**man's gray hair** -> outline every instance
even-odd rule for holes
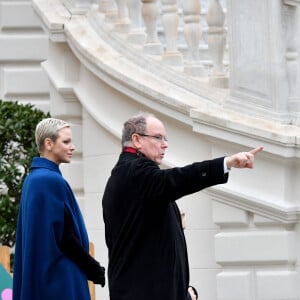
[[[55,142],[58,137],[58,131],[63,128],[71,126],[66,122],[62,120],[54,118],[47,118],[42,120],[37,124],[35,132],[35,139],[38,151],[41,154],[44,150],[44,142],[46,138],[49,138]]]
[[[134,133],[138,133],[145,134],[146,132],[147,119],[151,117],[155,118],[156,117],[152,114],[144,112],[142,112],[130,118],[124,123],[122,133],[122,147],[124,147],[128,146],[131,142],[131,138]]]

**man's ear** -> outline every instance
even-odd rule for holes
[[[140,136],[138,134],[134,133],[135,134],[132,134],[131,140],[133,145],[135,149],[139,150],[141,149]]]

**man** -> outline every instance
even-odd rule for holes
[[[226,183],[228,179],[228,172],[232,167],[241,168],[252,168],[255,154],[262,151],[262,147],[246,152],[193,164],[180,168],[160,169],[159,165],[164,157],[167,146],[168,147],[165,128],[162,122],[153,115],[149,114],[140,114],[129,119],[124,125],[122,139],[123,150],[115,166],[107,183],[103,198],[103,214],[105,225],[106,241],[109,253],[108,275],[110,296],[110,300],[181,300],[196,299],[195,293],[189,286],[189,271],[186,242],[183,232],[180,213],[175,201],[182,197],[213,185]]]

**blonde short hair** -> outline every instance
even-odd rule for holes
[[[55,142],[58,136],[58,131],[63,128],[71,126],[66,122],[62,120],[54,118],[47,118],[42,120],[37,124],[35,132],[35,139],[38,151],[41,154],[44,150],[44,142],[46,138],[49,138]]]

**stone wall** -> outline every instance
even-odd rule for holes
[[[114,34],[113,30],[105,32],[107,24],[101,23],[105,16],[98,11],[96,1],[86,1],[92,4],[90,11],[79,15],[73,14],[58,0],[33,0],[33,6],[43,25],[49,40],[49,47],[41,59],[40,52],[30,59],[41,61],[48,57],[42,64],[49,80],[50,102],[49,110],[53,116],[64,118],[72,124],[76,151],[73,162],[61,168],[76,193],[86,222],[91,241],[95,244],[95,257],[107,266],[107,250],[105,244],[101,200],[107,178],[121,150],[120,137],[123,122],[130,116],[141,110],[153,112],[165,123],[170,145],[162,167],[182,166],[191,162],[212,158],[250,149],[262,145],[266,149],[257,157],[255,170],[231,170],[229,183],[183,198],[177,202],[186,215],[187,220],[186,234],[191,270],[191,283],[199,289],[200,299],[213,300],[283,300],[299,300],[300,237],[299,224],[300,217],[299,184],[300,173],[299,126],[273,122],[272,118],[257,117],[233,107],[248,99],[243,93],[235,94],[236,98],[224,108],[228,95],[235,91],[209,87],[204,79],[188,78],[176,68],[171,69],[162,64],[158,58],[144,60],[142,52],[125,53],[132,46],[127,45],[124,38]],[[11,60],[7,59],[1,63],[0,91],[6,99],[16,94],[17,85],[7,85],[5,69],[14,70]],[[227,1],[236,26],[245,20],[237,18],[233,13],[249,5],[248,1]],[[260,11],[259,1],[252,1],[253,15],[248,11],[247,21],[253,16],[266,15],[275,22],[267,9]],[[254,75],[259,71],[252,68],[253,73],[242,73],[249,87],[260,83]],[[97,287],[96,298],[109,300],[107,285],[104,289]],[[273,0],[264,2],[272,7],[277,14],[283,2]],[[30,2],[6,2],[1,1],[1,13],[14,3],[16,6]],[[22,37],[20,29],[2,30],[2,35],[15,37],[15,31]],[[35,93],[33,86],[29,93],[36,103],[41,103],[37,95],[43,95],[48,93]],[[232,33],[230,41],[234,50],[239,50],[239,42]],[[276,80],[276,87],[287,87],[287,77],[283,76],[282,82]],[[229,81],[239,79],[237,64]],[[248,30],[249,41],[255,40],[255,31]],[[270,47],[275,45],[267,43],[261,38],[260,47]],[[32,70],[21,58],[23,70]],[[273,72],[265,72],[264,76],[271,81]],[[244,32],[235,27],[235,33],[242,37]],[[256,101],[253,110],[262,108]],[[289,13],[295,12],[295,6],[287,9]],[[14,52],[6,50],[7,58]],[[9,23],[6,15],[0,19]],[[26,76],[22,76],[22,84],[26,82]],[[295,5],[297,1],[284,1]],[[232,81],[231,89],[237,88]],[[268,63],[273,63],[267,54]],[[236,59],[232,52],[231,61]],[[247,37],[242,41],[247,45]],[[237,52],[239,57],[245,52]],[[19,61],[14,55],[13,61]],[[267,101],[267,96],[260,99]],[[19,95],[26,95],[24,91]]]
[[[26,102],[30,102],[45,111],[49,111],[49,90],[48,79],[45,73],[41,67],[40,63],[46,59],[48,55],[48,37],[43,31],[41,23],[39,19],[32,8],[30,0],[18,1],[13,0],[5,1],[1,0],[0,3],[0,99]]]

